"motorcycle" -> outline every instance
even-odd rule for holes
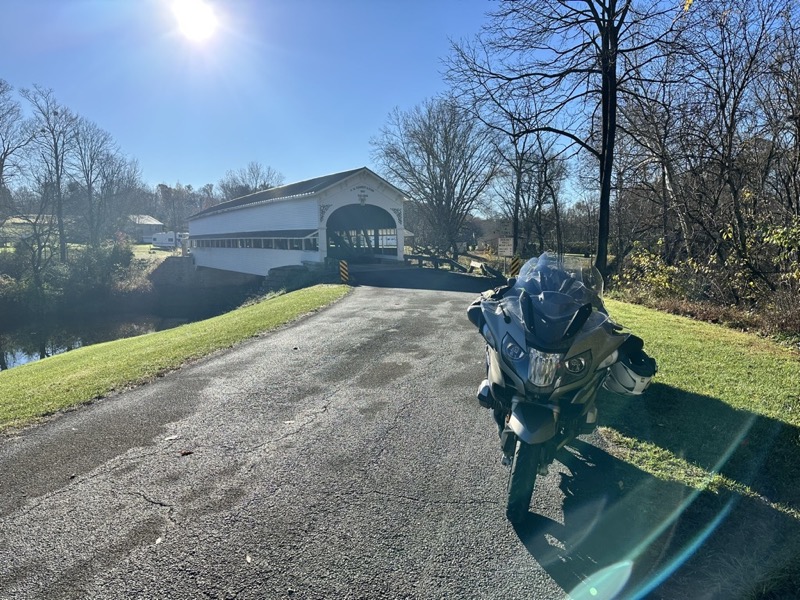
[[[507,494],[506,516],[513,523],[519,523],[526,517],[533,494],[537,475],[545,475],[557,452],[579,435],[591,433],[596,427],[598,414],[596,400],[600,388],[627,395],[640,395],[646,390],[657,370],[655,361],[643,351],[643,341],[612,321],[602,301],[603,280],[599,272],[588,260],[546,253],[525,263],[517,278],[508,280],[507,285],[483,293],[468,309],[468,316],[486,341],[486,377],[479,386],[477,396],[481,406],[492,409],[498,428],[504,465],[510,466]]]

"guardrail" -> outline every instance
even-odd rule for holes
[[[504,279],[503,273],[493,268],[486,263],[478,261],[472,260],[469,267],[468,272],[471,273],[477,270],[483,275],[489,277],[500,279]]]
[[[449,266],[451,271],[456,270],[460,272],[469,272],[468,269],[456,261],[450,258],[443,258],[434,256],[420,255],[410,255],[406,254],[404,257],[404,261],[408,264],[416,263],[418,267],[423,267],[425,263],[432,264],[433,268],[438,269],[445,265]]]

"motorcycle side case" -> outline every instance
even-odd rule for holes
[[[610,369],[609,375],[604,382],[604,387],[610,391],[623,395],[641,395],[649,386],[657,371],[657,365],[655,360],[644,352],[642,339],[632,335],[620,348],[620,358]]]

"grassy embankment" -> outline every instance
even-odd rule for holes
[[[657,359],[660,371],[644,396],[628,399],[608,393],[601,398],[600,432],[611,444],[607,452],[662,484],[653,487],[664,491],[682,489],[685,500],[682,512],[663,517],[676,538],[698,536],[713,518],[728,515],[717,527],[714,545],[700,553],[692,569],[702,572],[703,580],[730,592],[732,581],[738,585],[737,598],[785,597],[800,584],[800,391],[800,356],[797,352],[760,337],[630,304],[611,301],[606,303],[613,317],[645,340],[645,349]],[[642,505],[639,510],[652,512],[655,508]],[[753,558],[741,562],[742,552]]]
[[[104,396],[110,393],[146,382],[191,360],[196,359],[287,323],[341,298],[350,288],[340,285],[319,285],[313,287],[267,299],[210,319],[151,334],[89,346],[5,371],[0,372],[0,430],[31,423],[42,417]]]
[[[645,349],[658,360],[659,370],[652,387],[639,399],[628,401],[609,395],[606,436],[618,446],[620,457],[657,477],[679,481],[692,487],[714,490],[724,488],[773,501],[777,508],[800,519],[800,496],[794,489],[800,475],[800,355],[794,351],[754,335],[655,311],[640,306],[607,301],[612,316],[645,340]],[[743,475],[766,450],[772,452],[764,476],[770,475],[771,497],[754,491],[742,483]]]

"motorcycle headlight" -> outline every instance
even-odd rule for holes
[[[586,366],[586,360],[581,357],[574,357],[566,361],[565,365],[566,369],[570,374],[575,375],[579,375],[585,370]]]
[[[564,372],[564,378],[563,383],[568,384],[583,379],[586,375],[592,363],[592,354],[589,349],[579,355],[570,357],[563,362]]]
[[[535,349],[530,349],[529,373],[528,378],[533,385],[539,387],[548,387],[552,385],[558,372],[559,366],[564,355],[553,353],[546,353]]]
[[[526,355],[524,350],[518,345],[510,335],[506,335],[503,340],[502,347],[502,353],[507,359],[513,362],[517,362],[524,359]]]

